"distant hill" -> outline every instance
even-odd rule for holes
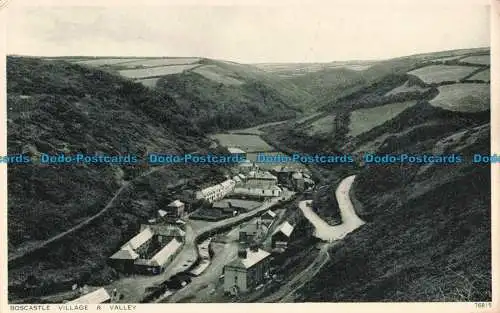
[[[180,114],[188,114],[194,119],[201,122],[204,130],[222,130],[230,128],[253,126],[262,123],[292,118],[299,114],[306,108],[305,104],[310,103],[311,95],[290,81],[285,80],[274,74],[261,70],[255,66],[226,61],[201,58],[122,58],[110,57],[105,58],[70,59],[71,62],[84,66],[96,68],[125,77],[140,83],[159,92],[174,95],[176,100],[183,105]]]

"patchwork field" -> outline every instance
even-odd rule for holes
[[[490,106],[490,84],[480,84],[469,83],[465,84],[457,84],[442,86],[438,88],[439,94],[429,102],[433,106],[452,111],[461,112],[479,112],[489,110]]]
[[[460,62],[468,63],[473,64],[486,65],[490,65],[490,55],[480,55],[478,56],[471,56],[461,59]]]
[[[160,59],[143,59],[137,60],[130,62],[125,63],[127,64],[122,64],[122,66],[130,68],[141,67],[154,67],[159,66],[180,65],[184,65],[196,63],[201,59],[199,58],[162,58]]]
[[[243,82],[228,75],[229,72],[225,71],[219,67],[215,65],[206,65],[199,67],[192,71],[199,74],[206,78],[216,82],[228,85],[239,85],[243,84]]]
[[[408,72],[409,75],[412,75],[417,77],[425,83],[428,84],[437,84],[450,81],[457,82],[473,72],[478,69],[478,67],[468,66],[460,66],[438,65],[432,65],[421,68]]]
[[[388,96],[395,95],[403,93],[407,93],[418,92],[422,93],[427,91],[430,89],[428,88],[424,88],[420,86],[416,85],[410,86],[410,85],[409,81],[407,81],[402,85],[393,89],[385,94],[384,96]]]
[[[395,117],[400,113],[406,109],[415,105],[418,101],[408,101],[406,102],[402,102],[389,104],[377,107],[366,109],[362,109],[351,112],[349,131],[348,135],[353,137],[370,130],[375,127],[382,124],[391,119]]]
[[[309,125],[309,126],[306,131],[307,134],[311,136],[326,134],[331,133],[334,129],[335,116],[336,115],[332,114],[318,119]]]
[[[196,64],[186,64],[184,65],[176,65],[157,67],[138,69],[123,70],[119,71],[119,74],[125,77],[135,79],[153,77],[167,75],[176,74],[180,73],[200,65]]]
[[[76,64],[92,66],[99,66],[114,65],[129,62],[135,61],[138,59],[136,58],[111,58],[107,59],[92,59],[77,61],[75,62]]]
[[[211,138],[216,139],[222,146],[231,147],[236,147],[241,149],[245,151],[272,151],[275,149],[268,144],[257,135],[249,135],[227,134],[216,134],[211,136]]]
[[[145,79],[141,79],[136,81],[139,82],[146,86],[146,87],[155,88],[157,83],[160,78],[147,78]]]
[[[472,76],[467,79],[467,80],[474,81],[479,81],[490,82],[491,77],[490,74],[490,69],[489,69],[479,72]]]
[[[441,62],[452,61],[457,60],[463,57],[464,56],[459,55],[457,56],[445,57],[431,60],[434,62]]]

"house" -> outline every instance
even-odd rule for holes
[[[103,288],[101,288],[86,294],[81,297],[78,298],[68,302],[66,303],[75,304],[93,304],[110,303],[111,301],[111,297],[107,290]]]
[[[247,176],[247,182],[251,183],[254,182],[258,183],[263,181],[272,183],[277,184],[278,178],[267,171],[250,171]]]
[[[179,200],[174,200],[176,201],[172,201],[167,207],[168,216],[170,217],[177,218],[183,217],[185,210],[185,204]]]
[[[229,147],[228,149],[230,154],[234,156],[237,156],[241,158],[246,159],[247,155],[246,152],[238,148],[234,147]]]
[[[153,244],[154,234],[149,226],[141,229],[140,233],[135,236],[121,247],[119,251],[118,251],[109,258],[110,265],[114,267],[118,270],[125,272],[132,272],[134,269],[134,262],[138,259],[145,257],[150,248]]]
[[[276,213],[271,210],[269,210],[267,211],[261,215],[260,220],[261,218],[262,223],[266,224],[264,225],[269,225],[273,223],[277,215]]]
[[[305,183],[303,175],[299,172],[297,172],[292,175],[292,176],[294,188],[298,191],[304,191],[305,189]]]
[[[280,197],[282,194],[282,189],[277,186],[273,186],[269,188],[262,188],[242,187],[238,187],[233,190],[233,194],[238,195],[248,196],[260,198],[271,197]]]
[[[233,294],[237,294],[241,292],[246,292],[254,288],[263,283],[266,277],[269,277],[270,263],[270,253],[257,247],[253,247],[239,251],[237,259],[224,266],[224,292]]]
[[[175,239],[173,239],[157,252],[152,258],[148,259],[139,259],[134,262],[136,272],[144,274],[159,274],[163,272],[168,264],[169,264],[181,249],[183,243]]]
[[[255,164],[251,161],[247,159],[244,160],[244,161],[238,164],[238,171],[241,173],[248,173],[258,168],[256,164]]]
[[[163,221],[161,220],[165,220],[168,216],[168,212],[164,210],[161,210],[161,209],[157,211],[157,216],[158,220]]]
[[[221,199],[229,193],[232,192],[236,184],[235,180],[228,179],[221,183],[201,190],[196,193],[196,199],[204,199],[212,203]]]
[[[286,222],[285,222],[280,225],[277,228],[273,233],[271,243],[272,241],[272,247],[278,249],[286,249],[294,228],[290,223]]]
[[[171,224],[165,225],[141,225],[141,229],[150,228],[153,232],[157,243],[162,246],[169,242],[173,239],[177,239],[178,241],[183,242],[185,238],[185,231],[180,228],[179,226]]]
[[[239,232],[239,242],[242,243],[249,243],[253,241],[256,238],[259,233],[260,228],[260,224],[258,220],[256,223],[250,223],[244,226],[241,226]]]
[[[141,229],[139,234],[135,236],[129,241],[121,247],[122,248],[109,258],[109,263],[119,271],[128,272],[137,272],[155,274],[162,272],[166,263],[170,260],[164,256],[172,249],[172,245],[176,247],[178,242],[182,247],[185,237],[185,232],[176,225],[141,225]],[[162,250],[164,254],[159,254]]]
[[[246,176],[244,174],[240,173],[238,174],[238,178],[239,176],[242,182],[246,182]]]
[[[238,184],[242,183],[242,178],[241,180],[240,176],[236,175],[231,179],[234,180],[236,184]]]
[[[226,213],[231,213],[235,210],[239,212],[242,211],[247,212],[257,208],[263,204],[257,201],[246,200],[238,199],[224,199],[213,203],[212,208],[220,210]]]

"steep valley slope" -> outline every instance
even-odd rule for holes
[[[445,79],[436,85],[427,85],[418,78],[398,73],[396,79],[389,74],[369,86],[332,100],[331,104],[323,114],[304,121],[295,121],[264,129],[266,140],[285,151],[323,154],[336,153],[352,153],[356,160],[355,164],[315,165],[311,167],[320,179],[319,186],[328,186],[317,191],[313,197],[318,214],[328,220],[333,216],[338,220],[338,208],[333,191],[341,179],[353,174],[357,175],[351,190],[351,197],[358,215],[367,223],[330,249],[330,261],[294,295],[297,301],[491,301],[491,189],[490,164],[472,164],[472,154],[490,155],[490,117],[488,93],[475,96],[453,94],[455,108],[430,102],[439,94],[439,87],[467,83],[469,75],[455,82]],[[365,164],[362,159],[365,153],[391,154],[404,153],[417,155],[428,154],[461,154],[464,162],[450,165],[436,164]],[[447,60],[444,65],[462,65],[459,60],[475,54],[484,56],[484,50],[472,50],[454,60]],[[327,116],[332,116],[332,124],[326,133],[313,130]],[[425,62],[417,65],[425,70],[430,66],[444,61],[434,61],[432,55],[427,55]],[[409,100],[415,101],[394,114],[387,114],[387,110]],[[352,123],[364,123],[364,130],[354,136],[350,134]],[[429,75],[447,76],[439,72],[440,67],[429,67]],[[326,189],[333,193],[330,197],[324,196]],[[472,74],[484,70],[483,66]],[[364,117],[354,119],[355,114]]]

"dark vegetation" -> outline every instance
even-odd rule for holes
[[[276,90],[261,82],[256,80],[249,81],[241,85],[226,85],[209,80],[194,72],[186,72],[181,74],[166,76],[157,83],[157,90],[173,95],[181,106],[178,115],[188,117],[202,129],[207,132],[253,126],[257,124],[296,117],[297,111],[284,96]]]
[[[361,172],[355,181],[352,194],[362,206],[361,217],[370,222],[351,235],[331,252],[332,260],[315,279],[302,289],[302,300],[310,301],[491,301],[490,190],[490,167],[465,164],[454,167],[434,165],[427,174],[417,175],[418,166],[400,168],[395,166],[373,167]],[[473,151],[489,152],[489,128],[482,132],[470,135],[478,137],[478,143],[467,147],[464,152],[469,155]]]
[[[100,211],[125,181],[133,183],[124,190],[106,213],[86,227],[36,252],[9,265],[9,299],[15,299],[68,290],[74,282],[102,284],[118,275],[105,265],[105,259],[138,230],[141,223],[154,216],[154,212],[166,202],[175,200],[174,195],[184,199],[201,181],[205,183],[223,178],[219,168],[204,166],[179,167],[173,166],[167,171],[160,170],[138,181],[133,179],[149,169],[143,166],[67,165],[47,166],[30,164],[8,166],[8,216],[9,256],[30,250],[40,242],[69,229]],[[201,137],[197,126],[187,117],[177,115],[178,103],[166,94],[150,90],[140,85],[98,70],[85,68],[59,60],[51,61],[32,58],[9,57],[7,63],[8,113],[8,154],[25,152],[36,159],[41,153],[77,153],[136,154],[143,157],[147,152],[175,153],[208,151],[209,142]]]

